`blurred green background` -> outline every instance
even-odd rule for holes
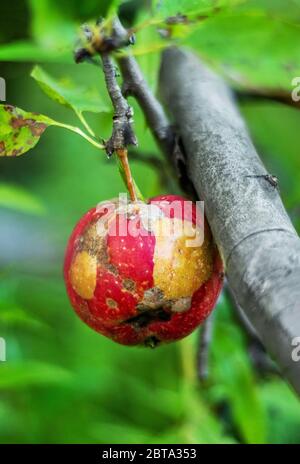
[[[114,161],[76,135],[59,128],[49,128],[33,150],[18,158],[0,158],[0,334],[7,342],[7,362],[0,362],[0,443],[300,443],[300,405],[296,396],[281,378],[259,344],[246,334],[234,309],[228,292],[223,292],[216,309],[210,360],[210,376],[207,385],[201,386],[197,377],[198,332],[181,342],[153,350],[128,348],[117,345],[89,329],[73,313],[66,295],[62,275],[64,249],[72,228],[81,215],[99,201],[113,197],[124,190]],[[235,86],[245,85],[292,91],[291,78],[300,75],[300,59],[299,32],[300,4],[299,0],[251,1],[126,1],[120,11],[126,25],[182,13],[198,19],[188,24],[177,24],[170,30],[164,25],[143,27],[137,34],[135,53],[154,92],[160,51],[167,43],[157,32],[157,27],[173,40],[193,48]],[[0,29],[0,76],[6,78],[7,102],[29,111],[41,112],[61,121],[78,124],[72,112],[48,99],[30,76],[34,63],[41,63],[44,69],[57,78],[71,78],[82,85],[97,89],[105,105],[110,108],[100,68],[88,64],[74,65],[71,59],[78,24],[105,14],[113,2],[94,0],[27,0],[18,0],[11,5],[7,2],[1,6]],[[256,145],[269,171],[279,177],[281,195],[295,225],[300,230],[300,111],[272,101],[243,100],[240,105]],[[163,183],[159,168],[142,160],[133,160],[132,166],[137,182],[146,197],[169,191],[178,192],[175,181]],[[131,101],[135,110],[135,125],[140,147],[134,151],[139,159],[148,154],[163,162],[138,107]],[[111,129],[111,111],[86,115],[97,135],[107,139]]]

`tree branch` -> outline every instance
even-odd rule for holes
[[[237,90],[236,93],[237,97],[242,101],[256,100],[261,101],[266,100],[278,102],[296,108],[300,109],[300,100],[298,101],[292,99],[291,93],[278,89],[254,88],[248,87],[250,88],[241,89]]]
[[[124,97],[118,84],[116,78],[116,70],[109,53],[104,52],[100,54],[101,56],[105,80],[108,92],[114,108],[113,125],[113,130],[111,138],[105,143],[107,153],[110,157],[115,152],[122,150],[129,145],[137,145],[137,141],[132,127],[133,121],[132,117],[133,113],[131,108]]]
[[[145,116],[147,124],[151,131],[153,136],[162,152],[164,153],[174,170],[181,188],[190,198],[195,199],[195,191],[192,184],[187,177],[184,157],[182,152],[182,148],[173,126],[171,125],[163,107],[159,100],[153,94],[144,78],[140,68],[135,58],[129,55],[123,55],[118,57],[118,63],[124,80],[123,89],[123,94],[135,97]],[[128,36],[128,32],[121,24],[119,18],[116,18],[114,22],[114,32],[115,36],[120,38]]]
[[[135,97],[142,109],[149,127],[150,127],[155,139],[164,152],[170,152],[172,149],[174,141],[174,134],[161,104],[153,95],[144,79],[141,71],[135,59],[131,56],[128,56],[119,58],[118,62],[125,82],[124,90],[125,94]]]
[[[209,70],[192,54],[176,48],[171,48],[164,51],[161,68],[160,83],[163,98],[177,125],[185,149],[188,172],[200,198],[205,201],[206,215],[226,266],[227,279],[236,299],[257,331],[263,343],[277,361],[283,374],[288,378],[296,390],[300,393],[300,363],[292,360],[293,339],[300,336],[300,240],[285,211],[277,190],[265,178],[248,176],[267,174],[265,168],[258,156],[228,88],[221,79]]]
[[[134,96],[144,113],[147,123],[151,130],[153,135],[159,146],[164,152],[169,154],[173,151],[174,143],[174,134],[164,110],[163,107],[150,90],[145,80],[138,64],[134,57],[127,55],[122,55],[117,58],[124,81],[123,90],[123,94]],[[114,34],[119,37],[128,36],[128,33],[121,23],[119,18],[115,18],[113,28],[114,26]]]
[[[263,374],[267,373],[280,374],[277,367],[266,351],[264,346],[261,341],[255,329],[251,323],[248,319],[245,313],[236,301],[234,296],[229,286],[225,284],[225,291],[231,303],[236,320],[244,331],[246,335],[247,339],[248,351],[251,359],[254,366],[257,371]]]

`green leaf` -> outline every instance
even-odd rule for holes
[[[40,321],[32,317],[23,309],[17,305],[10,304],[9,309],[5,308],[3,303],[0,306],[1,309],[0,314],[0,321],[2,329],[9,327],[22,327],[22,329],[26,328],[33,329],[40,331],[46,328],[47,325]]]
[[[291,20],[287,21],[285,16],[271,14],[267,11],[253,10],[246,11],[242,8],[228,13],[221,13],[212,17],[201,23],[201,26],[188,37],[185,43],[196,49],[204,59],[215,65],[219,71],[240,86],[253,87],[257,86],[262,87],[285,89],[291,93],[292,87],[292,77],[300,75],[299,54],[300,56],[299,25]]]
[[[275,444],[298,444],[300,439],[300,405],[299,400],[295,394],[283,380],[279,379],[273,379],[260,386],[260,394],[268,414],[268,443]]]
[[[66,63],[74,63],[72,50],[76,39],[78,25],[65,14],[68,8],[58,7],[57,3],[50,0],[28,0],[28,6],[31,24],[29,24],[32,40],[21,41],[0,45],[0,60],[15,61],[22,61]]]
[[[171,16],[176,16],[177,14],[186,15],[197,15],[202,13],[207,14],[212,13],[222,7],[229,7],[241,2],[241,0],[221,0],[217,1],[213,0],[153,0],[152,3],[154,14],[165,19]]]
[[[69,372],[57,366],[34,362],[27,363],[25,362],[20,363],[12,362],[7,362],[5,363],[1,363],[0,368],[0,390],[9,389],[22,388],[32,386],[45,386],[53,384],[65,384],[72,378]],[[7,348],[8,353],[7,356],[9,356],[9,352]]]
[[[130,53],[136,54],[136,49],[142,47],[146,48],[151,49],[155,43],[160,46],[158,40],[157,27],[149,27],[149,23],[150,19],[148,14],[143,10],[137,19],[137,24],[141,25],[140,29],[138,29],[137,42],[135,46],[131,48]],[[159,51],[151,53],[146,54],[142,53],[136,58],[146,79],[153,93],[156,93],[157,79],[160,63],[160,55]]]
[[[248,354],[247,354],[245,341],[239,329],[233,323],[228,300],[223,299],[219,307],[214,334],[214,341],[212,345],[212,354],[213,358],[212,367],[214,383],[213,394],[222,402],[227,401],[230,406],[233,421],[244,442],[250,444],[257,444],[266,443],[267,439],[266,420],[265,410],[259,394],[258,384]]]
[[[35,66],[30,74],[37,82],[46,95],[58,103],[72,109],[77,113],[81,113],[85,111],[98,113],[103,112],[109,112],[110,108],[105,104],[96,89],[89,89],[80,87],[71,81],[66,79],[62,80],[57,80],[44,71],[41,67]]]
[[[103,148],[103,146],[83,132],[82,130],[76,127],[56,121],[41,114],[27,112],[19,108],[9,105],[0,105],[0,156],[18,156],[25,153],[36,145],[44,131],[50,126],[63,127],[76,133],[84,138],[98,148]]]
[[[118,420],[111,420],[110,422],[104,418],[101,422],[97,423],[96,425],[92,424],[91,431],[95,441],[98,443],[105,443],[105,442],[130,444],[139,443],[143,443],[147,444],[153,442],[157,443],[158,438],[150,435],[149,431],[141,428],[130,423],[123,423]]]
[[[54,50],[59,50],[64,49],[69,50],[70,55],[72,55],[72,48],[76,38],[76,32],[77,26],[75,22],[71,20],[67,13],[68,8],[59,7],[59,3],[52,0],[29,0],[28,4],[31,14],[31,32],[33,39],[45,49]]]
[[[12,209],[26,213],[29,213],[39,215],[44,214],[45,210],[44,206],[38,198],[30,192],[20,186],[3,183],[0,183],[0,206]]]
[[[67,63],[73,63],[72,53],[63,49],[57,49],[51,50],[40,45],[29,41],[18,41],[11,43],[0,45],[0,61],[5,61],[36,62]]]
[[[240,10],[248,13],[255,14],[263,12],[268,13],[270,18],[272,17],[279,19],[279,18],[284,19],[283,18],[291,20],[292,22],[299,21],[300,17],[300,1],[298,0],[247,0],[240,6]]]
[[[299,234],[300,231],[300,217],[299,213],[300,197],[300,186],[299,177],[294,174],[300,172],[299,141],[300,112],[286,105],[276,104],[272,102],[255,102],[245,102],[240,106],[245,117],[255,144],[259,147],[268,170],[273,173],[279,175],[280,181],[280,192],[284,203]]]

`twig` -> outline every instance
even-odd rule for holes
[[[207,381],[209,373],[209,358],[210,346],[212,338],[214,317],[212,313],[204,322],[199,333],[200,338],[199,343],[197,357],[197,366],[198,376],[201,383]]]
[[[133,96],[138,102],[145,116],[147,123],[151,130],[155,139],[162,150],[168,153],[172,151],[174,143],[174,134],[172,129],[160,103],[154,96],[143,77],[142,73],[136,60],[131,56],[126,56],[118,59],[119,66],[124,79],[123,91],[125,95]]]
[[[103,65],[103,69],[107,88],[109,94],[114,108],[113,125],[113,129],[111,137],[105,144],[106,153],[110,156],[115,152],[116,152],[122,166],[127,186],[131,201],[137,201],[137,196],[133,179],[128,161],[128,156],[127,145],[137,145],[137,140],[132,126],[133,122],[133,113],[131,108],[124,97],[118,84],[116,78],[115,68],[108,53],[104,52],[105,53],[100,53]]]
[[[144,78],[143,74],[135,58],[129,55],[122,55],[117,58],[124,82],[122,91],[124,95],[134,97],[143,111],[148,125],[156,142],[168,160],[170,165],[175,171],[175,175],[181,188],[190,198],[195,199],[197,198],[195,190],[187,175],[186,170],[185,157],[183,147],[180,139],[176,133],[176,129],[171,125],[163,107],[159,100],[153,94]],[[128,33],[121,23],[118,17],[116,17],[113,26],[115,36],[122,38],[128,36]]]
[[[298,101],[294,100],[289,92],[279,89],[254,88],[248,87],[250,88],[240,89],[235,92],[237,96],[241,101],[256,100],[261,101],[266,100],[278,102],[295,108],[300,109],[300,100]]]
[[[149,127],[153,134],[153,135],[161,149],[170,156],[172,153],[174,147],[175,137],[173,130],[169,122],[162,105],[150,90],[144,78],[136,59],[132,56],[128,55],[122,55],[117,58],[124,82],[123,87],[123,93],[127,96],[129,95],[134,96],[142,109]],[[118,17],[114,21],[113,26],[115,35],[122,37],[128,35],[128,33],[121,23]]]
[[[130,145],[137,145],[137,140],[133,128],[133,112],[122,92],[116,78],[116,70],[111,57],[111,52],[119,48],[132,43],[132,34],[124,29],[124,34],[116,35],[114,29],[109,27],[107,22],[99,20],[94,28],[84,24],[82,28],[84,39],[84,47],[75,50],[74,58],[77,63],[87,60],[93,62],[93,55],[99,54],[102,62],[106,85],[114,109],[112,134],[108,141],[104,142],[105,149],[108,156],[116,153],[120,161],[131,200],[136,202],[137,198],[135,186],[128,161],[128,154],[127,147]],[[85,120],[81,121],[86,125]]]
[[[101,56],[105,80],[108,92],[114,108],[113,125],[113,130],[111,138],[105,143],[107,154],[110,156],[118,150],[122,150],[129,145],[137,145],[137,140],[132,127],[133,121],[132,117],[133,113],[132,109],[128,104],[122,93],[117,81],[115,67],[109,54],[104,52],[100,54]]]

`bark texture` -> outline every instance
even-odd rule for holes
[[[276,360],[284,376],[288,378],[300,395],[300,363],[292,360],[293,339],[300,336],[300,240],[282,204],[278,190],[263,177],[252,177],[268,174],[256,151],[230,91],[222,79],[204,66],[199,59],[189,52],[181,49],[169,48],[163,54],[160,76],[160,92],[182,139],[185,152],[188,173],[200,198],[204,200],[206,214],[226,267],[228,281],[236,299],[257,331],[263,343]]]

